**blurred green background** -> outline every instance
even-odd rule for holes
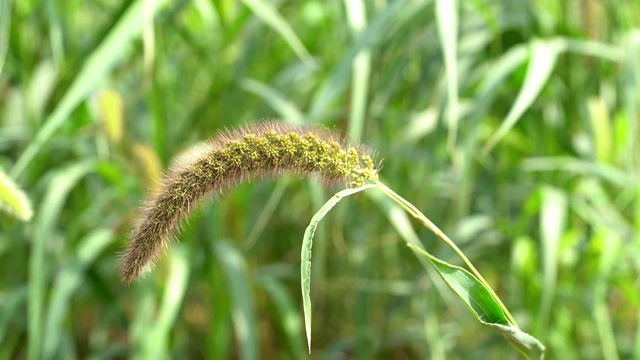
[[[337,189],[325,189],[320,182],[287,177],[244,185],[199,209],[154,270],[127,289],[118,278],[118,259],[146,193],[174,157],[223,128],[269,118],[324,125],[375,148],[383,181],[417,206],[451,237],[498,292],[522,328],[547,345],[547,359],[640,359],[640,132],[640,2],[632,0],[472,0],[468,1],[386,0],[302,1],[166,0],[0,0],[0,167],[27,193],[35,214],[27,223],[0,212],[0,359],[210,358],[317,359],[476,359],[521,357],[504,339],[477,322],[439,278],[424,269],[403,241],[416,235],[430,252],[452,263],[461,263],[436,237],[371,194],[362,193],[339,204],[320,226],[314,245],[312,295],[314,311],[312,354],[306,355],[299,274],[301,237],[312,215]]]

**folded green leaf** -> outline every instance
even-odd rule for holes
[[[448,285],[465,304],[479,321],[492,327],[502,335],[527,358],[540,359],[544,359],[544,346],[535,338],[523,332],[510,324],[505,315],[503,310],[490,293],[488,289],[474,276],[466,270],[460,267],[452,265],[437,258],[412,244],[408,244],[411,249],[428,259],[438,273]]]

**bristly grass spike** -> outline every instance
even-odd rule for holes
[[[207,194],[218,196],[235,185],[252,179],[278,175],[285,171],[290,171],[300,175],[319,174],[327,185],[344,181],[353,187],[362,186],[366,181],[377,179],[377,173],[369,150],[361,146],[352,147],[336,133],[316,126],[296,126],[274,121],[268,121],[223,131],[184,156],[179,157],[167,171],[157,190],[151,193],[143,209],[141,218],[122,257],[121,279],[128,285],[139,276],[147,266],[157,258],[160,249],[165,248],[171,240],[176,237],[185,219]]]

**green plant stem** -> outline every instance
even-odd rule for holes
[[[452,240],[445,234],[421,212],[412,204],[396,193],[378,180],[373,181],[380,190],[397,203],[415,218],[421,221],[423,225],[433,232],[437,236],[450,246],[463,261],[478,279],[489,291],[504,311],[505,315],[509,321],[515,328],[520,329],[512,315],[492,288],[464,254]]]

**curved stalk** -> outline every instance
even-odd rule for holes
[[[378,180],[374,180],[374,182],[380,190],[393,200],[415,218],[419,220],[424,226],[430,230],[452,248],[468,267],[472,273],[488,290],[503,310],[507,319],[515,328],[519,329],[519,328],[515,320],[507,308],[489,284],[454,242],[421,212],[412,204],[396,193]]]

